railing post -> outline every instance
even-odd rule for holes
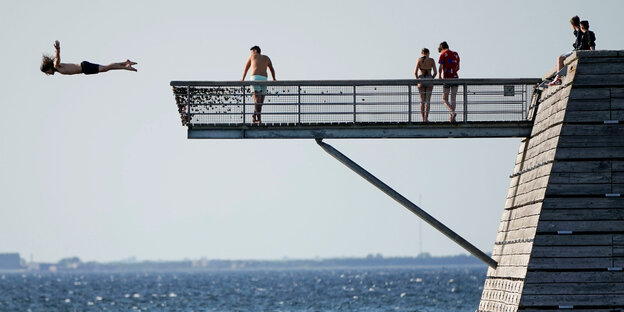
[[[467,85],[465,82],[463,85],[463,119],[464,123],[468,121],[467,115],[468,117],[467,102]]]
[[[356,121],[356,102],[357,104],[356,95],[356,87],[354,84],[353,89],[353,122],[355,125]]]
[[[191,98],[190,86],[188,86],[187,89],[187,97],[186,114],[187,114],[186,118],[188,119],[187,124],[191,122],[190,121],[192,118],[190,114],[190,110]]]
[[[245,86],[241,86],[242,90],[242,101],[243,105],[242,114],[242,122],[244,126],[246,123],[246,99]]]
[[[522,105],[523,109],[522,114],[524,120],[527,120],[528,118],[528,114],[529,104],[527,90],[527,85],[525,84],[522,89]]]
[[[408,87],[408,123],[411,123],[412,121],[412,98],[411,85],[406,86]]]
[[[301,122],[301,85],[298,85],[298,123],[300,126]]]

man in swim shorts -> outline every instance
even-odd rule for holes
[[[81,62],[81,64],[61,63],[60,52],[60,42],[57,40],[54,45],[55,51],[55,57],[53,58],[47,55],[43,56],[42,63],[40,67],[41,71],[49,75],[54,75],[55,72],[66,75],[80,74],[81,73],[88,75],[95,74],[112,70],[121,70],[138,71],[131,65],[135,65],[138,63],[127,60],[125,62],[113,63],[106,65],[101,65],[92,63],[85,61]]]
[[[247,60],[246,63],[243,76],[241,81],[244,81],[248,71],[251,67],[251,80],[258,81],[264,81],[268,80],[267,67],[270,71],[273,79],[275,82],[275,72],[271,61],[269,57],[261,54],[261,49],[257,46],[253,46],[250,50],[251,54]],[[266,85],[252,85],[253,96],[255,101],[254,112],[252,116],[252,123],[261,123],[261,114],[262,104],[264,101],[266,93]]]

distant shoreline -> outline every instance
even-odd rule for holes
[[[336,269],[384,269],[455,267],[487,267],[474,256],[463,255],[436,257],[424,254],[417,257],[391,257],[385,258],[380,255],[356,258],[304,259],[262,260],[214,260],[208,259],[173,261],[138,261],[134,260],[102,263],[98,262],[83,262],[77,257],[63,259],[56,263],[27,263],[18,268],[11,269],[0,267],[0,273],[29,272],[51,273],[60,272],[104,273],[125,272],[196,272],[273,270],[313,270]]]

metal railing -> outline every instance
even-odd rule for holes
[[[527,121],[530,102],[535,87],[542,79],[466,79],[438,80],[434,79],[406,80],[352,80],[328,81],[172,81],[173,92],[183,125],[193,127],[253,125],[252,118],[255,104],[251,85],[266,86],[265,98],[262,107],[262,125],[311,125],[334,124],[403,123],[410,124],[423,122],[421,114],[421,92],[418,86],[420,82],[433,85],[431,96],[429,118],[429,122],[448,122],[450,113],[443,101],[443,84],[459,86],[456,98],[456,121],[460,123],[496,121]]]

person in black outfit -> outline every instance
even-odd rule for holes
[[[579,41],[577,49],[580,50],[595,50],[596,43],[595,45],[596,38],[594,32],[589,30],[589,22],[585,20],[580,22],[580,28],[581,30],[579,34]]]
[[[580,18],[577,16],[575,16],[570,19],[570,23],[573,29],[573,34],[575,38],[575,42],[573,44],[573,50],[559,56],[557,62],[557,74],[555,78],[549,85],[561,84],[560,73],[564,66],[564,60],[573,53],[577,49],[577,45],[579,45],[580,38],[579,33],[580,35]]]

